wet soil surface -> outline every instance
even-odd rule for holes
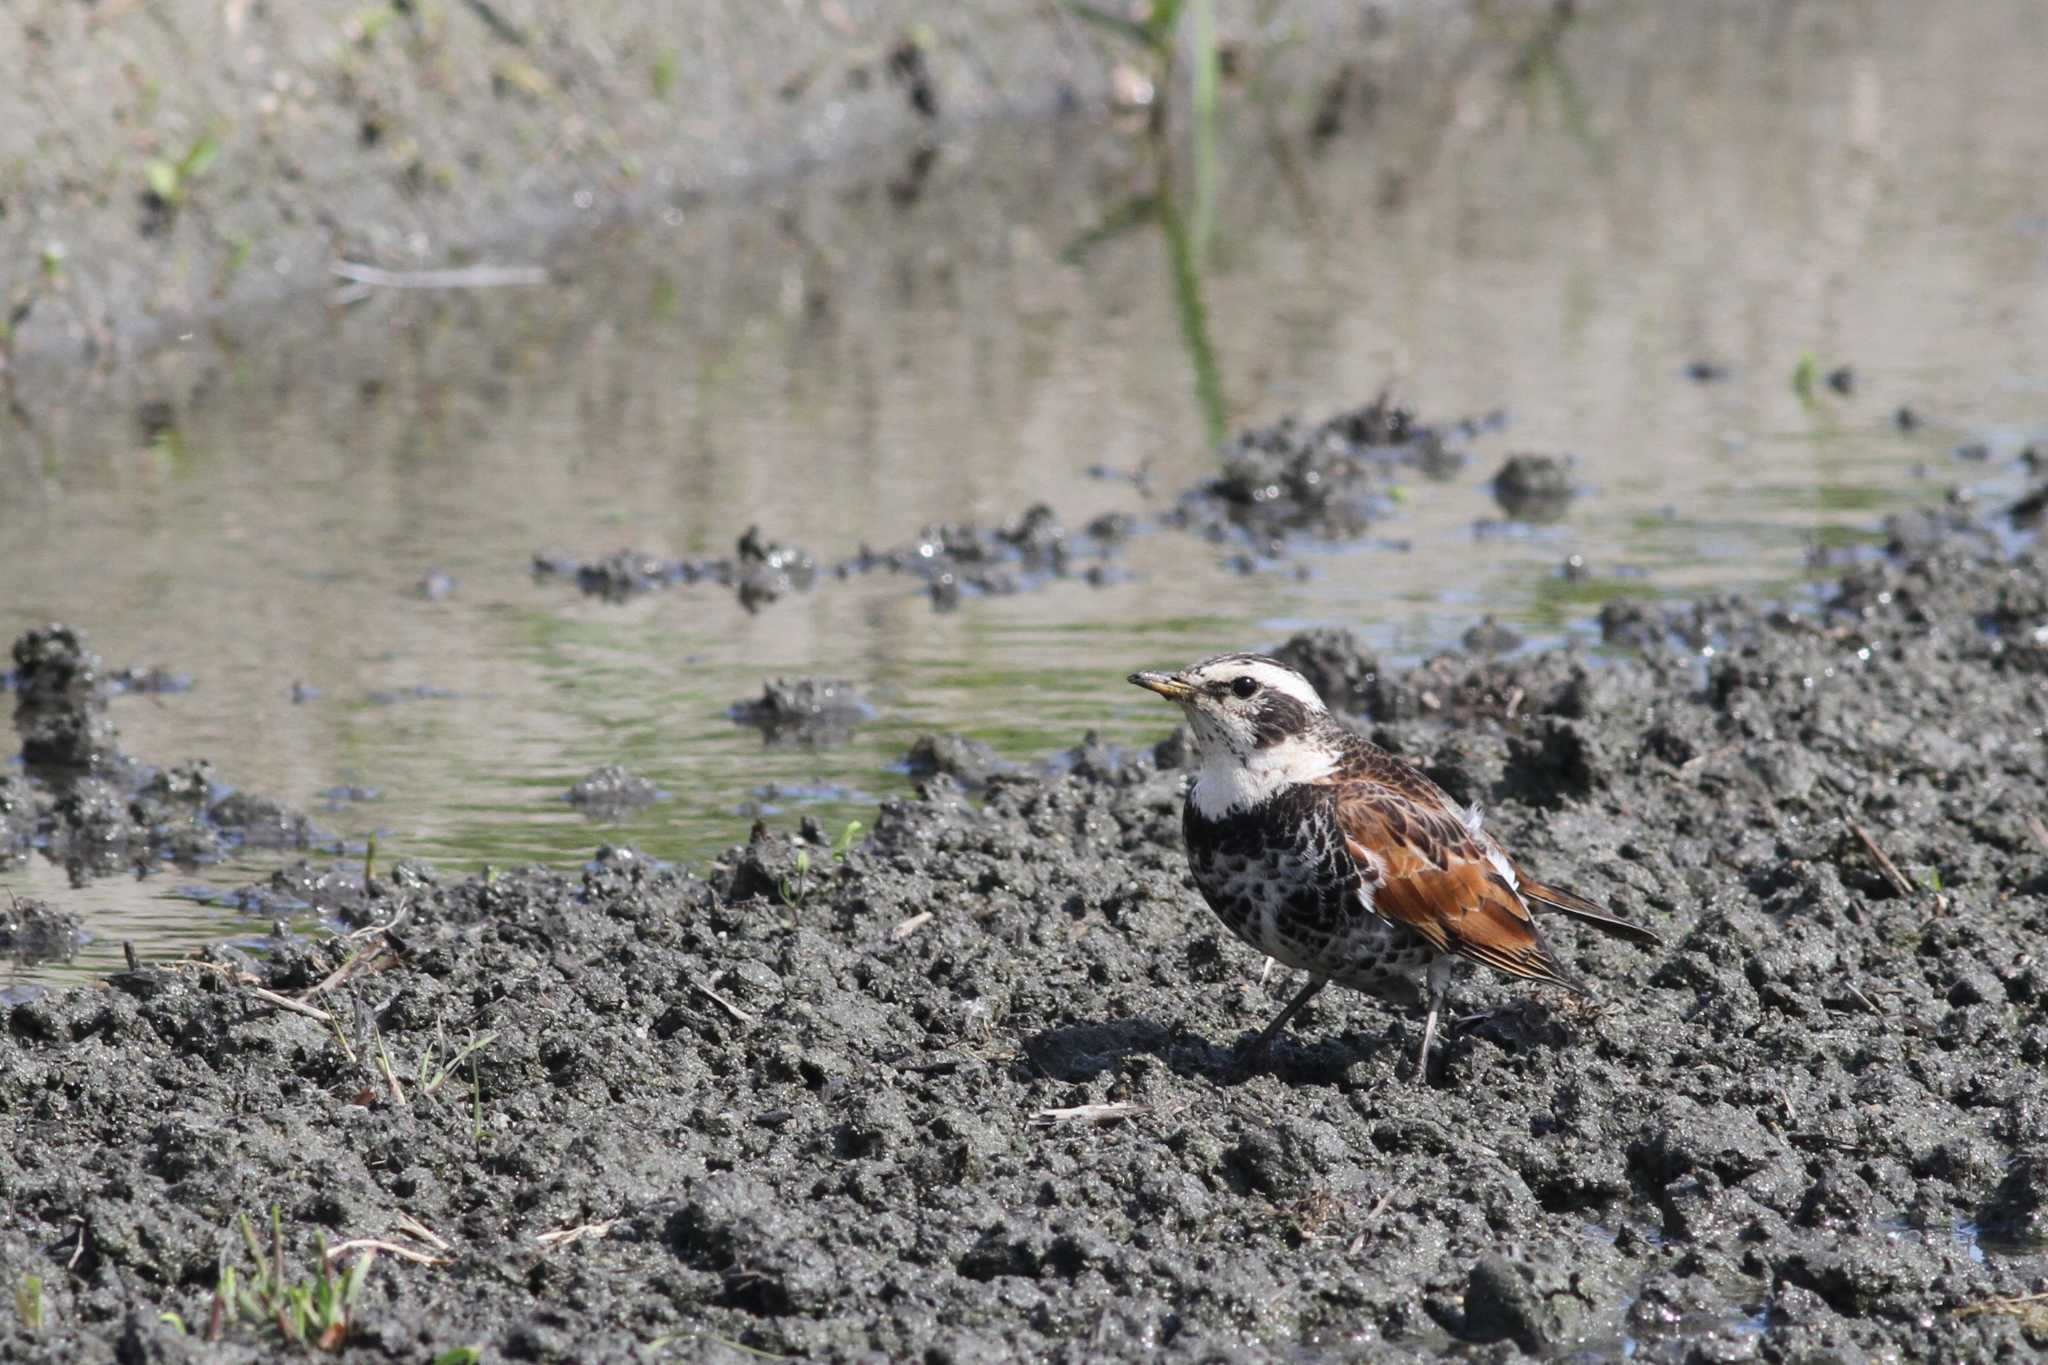
[[[250,895],[319,906],[351,934],[138,969],[11,1005],[1,1039],[0,1261],[12,1289],[40,1280],[39,1327],[5,1316],[0,1355],[28,1360],[268,1359],[279,1327],[214,1305],[223,1265],[246,1291],[265,1277],[237,1222],[278,1211],[285,1282],[312,1285],[319,1246],[380,1239],[341,1341],[352,1356],[419,1360],[462,1345],[518,1360],[799,1357],[946,1360],[1568,1354],[1658,1361],[1916,1356],[2033,1359],[2048,1343],[2035,1296],[2048,1288],[2048,754],[2048,580],[2040,560],[1923,527],[1795,613],[1727,599],[1614,613],[1629,659],[1453,654],[1393,672],[1331,632],[1283,646],[1364,729],[1473,801],[1532,869],[1655,926],[1666,946],[1647,952],[1558,926],[1553,942],[1601,996],[1591,1007],[1480,975],[1460,983],[1461,1013],[1430,1085],[1409,1074],[1421,1020],[1337,991],[1316,1000],[1267,1063],[1245,1068],[1234,1051],[1299,984],[1228,938],[1191,889],[1178,837],[1184,745],[1125,752],[1085,742],[1049,771],[1006,770],[974,747],[933,739],[912,758],[923,784],[841,857],[817,827],[771,831],[694,871],[607,849],[579,872],[520,870],[456,881],[411,863],[354,876],[298,867]],[[105,748],[87,722],[51,730],[51,744]]]

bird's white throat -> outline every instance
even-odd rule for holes
[[[1243,755],[1221,747],[1203,755],[1189,796],[1198,812],[1211,820],[1257,806],[1287,787],[1324,778],[1336,768],[1340,753],[1336,748],[1312,736],[1295,736]]]

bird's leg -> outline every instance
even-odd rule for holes
[[[1267,1050],[1292,1019],[1328,982],[1328,977],[1312,975],[1309,981],[1280,1013],[1265,1028],[1249,1047],[1247,1055],[1256,1056]]]
[[[1453,959],[1447,954],[1437,957],[1428,970],[1428,983],[1430,1004],[1421,1049],[1417,1063],[1416,1078],[1419,1083],[1427,1084],[1429,1056],[1433,1046],[1439,1017],[1447,992],[1452,970]]]

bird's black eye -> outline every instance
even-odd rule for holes
[[[1256,680],[1248,676],[1240,676],[1231,683],[1231,691],[1238,699],[1248,699],[1257,693],[1259,685]]]

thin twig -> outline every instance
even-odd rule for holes
[[[329,1012],[272,991],[257,984],[257,978],[232,966],[195,959],[188,959],[167,965],[173,970],[200,970],[212,972],[269,1004],[323,1022],[331,1022],[332,1017]]]
[[[379,944],[374,947],[366,948],[352,955],[320,982],[301,993],[301,999],[310,999],[328,991],[357,975],[365,974],[385,951],[385,945]]]
[[[554,1230],[536,1235],[534,1240],[546,1249],[553,1250],[587,1238],[598,1239],[605,1238],[620,1219],[609,1219],[573,1227]]]
[[[1884,1011],[1867,995],[1851,982],[1847,988],[1852,996],[1862,1003],[1867,1010],[1874,1015],[1882,1015]]]
[[[326,1023],[331,1017],[328,1011],[306,1004],[265,988],[250,986],[249,990],[252,995],[278,1007]]]
[[[1850,819],[1849,828],[1862,844],[1889,883],[1905,898],[1913,898],[1915,889],[1890,858],[1860,823]]]
[[[693,988],[729,1013],[739,1023],[751,1023],[751,1015],[706,985],[693,981],[691,984]]]
[[[433,1266],[449,1263],[449,1258],[432,1254],[399,1244],[376,1238],[358,1238],[328,1248],[326,1255],[330,1263],[353,1251],[365,1251],[371,1254],[384,1253],[415,1264]]]
[[[333,275],[358,285],[390,288],[439,290],[541,285],[549,282],[548,272],[537,266],[475,266],[463,268],[414,271],[391,271],[360,263],[337,260],[331,267]]]
[[[933,918],[933,912],[927,910],[911,916],[892,927],[891,938],[897,941],[905,940]]]
[[[410,915],[413,907],[409,901],[401,905],[390,921],[366,925],[350,932],[345,937],[351,940],[362,939],[372,935],[385,934],[401,925]]]
[[[395,1071],[389,1052],[379,1031],[375,1036],[378,1066],[386,1081],[395,1102],[402,1108],[410,1108],[410,1102]]]
[[[1052,1127],[1064,1122],[1105,1123],[1137,1117],[1152,1112],[1153,1106],[1148,1104],[1124,1102],[1110,1103],[1094,1103],[1062,1108],[1050,1108],[1038,1111],[1032,1117],[1033,1124],[1044,1127]]]
[[[430,1245],[441,1251],[452,1251],[452,1245],[418,1220],[401,1210],[394,1218],[394,1224],[398,1231]]]
[[[2015,1297],[1994,1297],[1960,1306],[1953,1311],[1953,1317],[1964,1318],[1981,1315],[2011,1316],[2021,1318],[2031,1323],[2036,1322],[2048,1323],[2048,1291]]]

